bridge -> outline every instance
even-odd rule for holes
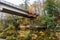
[[[15,15],[22,16],[30,18],[35,18],[37,16],[36,13],[29,13],[29,11],[21,8],[20,7],[8,2],[1,0],[0,1],[0,12],[10,13],[11,14]]]

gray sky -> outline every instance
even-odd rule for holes
[[[4,0],[6,1],[14,4],[17,5],[24,3],[25,0]],[[41,1],[42,3],[42,0],[30,0],[29,3],[32,4],[35,2],[33,1]]]
[[[6,1],[14,4],[17,5],[24,3],[25,0],[4,0]],[[37,1],[35,0],[30,0],[30,2],[28,3],[33,4],[34,1]]]

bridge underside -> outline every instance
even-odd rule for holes
[[[36,16],[37,15],[32,15],[20,13],[10,10],[3,8],[4,9],[0,11],[3,12],[15,15],[20,16],[26,17],[29,18],[35,18]]]

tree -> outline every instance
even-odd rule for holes
[[[29,8],[28,7],[28,1],[30,0],[25,0],[25,9]]]
[[[34,7],[35,11],[36,14],[40,14],[40,12],[41,8],[40,10],[41,4],[39,3],[40,1],[39,2],[35,1],[34,0],[34,4],[32,6]]]
[[[60,13],[60,0],[55,0],[56,5],[58,10],[59,15]]]
[[[33,13],[34,15],[35,11],[35,8],[34,10],[33,6],[29,6],[28,9],[29,13]]]
[[[46,13],[45,11],[46,17],[45,15],[44,21],[45,25],[51,28],[57,27],[56,26],[56,22],[53,20],[57,19],[55,18],[55,14],[58,13],[55,2],[54,0],[46,0],[45,9]]]

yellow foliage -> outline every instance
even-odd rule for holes
[[[25,38],[25,33],[26,35],[25,31],[20,31],[20,36],[21,38]]]
[[[32,40],[33,40],[37,39],[37,35],[36,34],[32,34]]]
[[[20,24],[20,29],[23,30],[25,29],[25,26],[21,25]]]
[[[42,36],[44,36],[46,34],[42,31],[41,31],[38,33]]]
[[[40,5],[41,4],[35,4],[32,6],[38,7],[39,9]]]
[[[30,6],[28,7],[29,13],[35,13],[35,8],[34,10],[33,6]]]

